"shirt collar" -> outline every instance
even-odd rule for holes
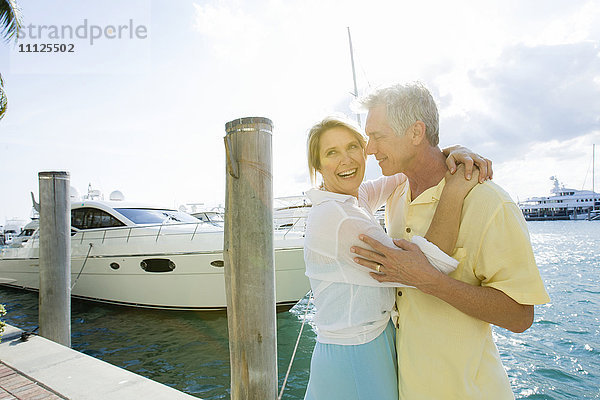
[[[357,202],[357,200],[354,196],[342,194],[321,190],[314,188],[310,188],[306,193],[306,195],[309,199],[313,205],[316,205],[329,200],[333,200],[342,203],[349,201]]]
[[[445,186],[445,178],[442,179],[437,185],[430,188],[421,193],[417,198],[410,202],[411,205],[422,204],[426,204],[435,202],[439,201],[442,192]],[[412,195],[409,188],[408,197],[409,200]]]

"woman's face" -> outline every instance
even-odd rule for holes
[[[366,156],[364,150],[355,135],[345,128],[341,127],[335,127],[326,131],[321,135],[319,152],[320,162],[320,172],[327,190],[336,193],[358,196],[358,189],[364,177]]]

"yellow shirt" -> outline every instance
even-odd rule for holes
[[[478,399],[495,400],[514,399],[506,373],[503,368],[498,351],[493,341],[490,324],[467,315],[439,299],[413,288],[401,288],[396,298],[399,314],[397,341],[399,368],[399,400],[461,400]],[[549,300],[535,262],[526,225],[521,212],[507,193],[494,183],[486,182],[475,187],[465,200],[457,243],[453,257],[460,261],[458,268],[448,276],[472,285],[490,286],[500,290],[521,304],[543,304]],[[427,190],[412,202],[408,184],[391,194],[386,206],[388,231],[391,237],[409,239],[413,235],[426,235],[445,183],[443,178],[438,185]]]

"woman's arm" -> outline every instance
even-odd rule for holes
[[[452,175],[450,172],[446,173],[446,183],[441,195],[440,200],[425,238],[436,245],[447,254],[452,254],[458,235],[459,228],[463,203],[466,196],[470,191],[478,182],[478,169],[475,169],[473,173],[476,179],[466,180],[464,177],[464,166],[460,165],[458,169],[460,173]]]
[[[354,213],[349,213],[352,215],[345,218],[340,222],[336,231],[336,241],[338,244],[336,255],[337,262],[341,269],[341,275],[343,282],[369,286],[378,286],[395,287],[406,286],[401,284],[392,282],[378,282],[371,277],[369,268],[358,264],[354,262],[354,255],[351,251],[351,247],[365,245],[359,240],[359,235],[364,234],[374,238],[388,246],[394,246],[393,240],[384,232],[380,225],[364,214]],[[458,264],[457,261],[443,252],[433,244],[428,242],[423,237],[415,236],[411,239],[421,250],[434,268],[446,274],[455,270]]]
[[[397,187],[403,184],[407,181],[406,175],[402,173],[389,176],[383,176],[376,179],[362,182],[359,189],[359,198],[362,198],[369,209],[371,213],[373,213],[386,202],[390,195],[395,191]]]
[[[479,169],[479,182],[482,183],[488,179],[492,179],[492,162],[467,148],[460,145],[447,147],[442,151],[446,157],[446,163],[451,174],[455,174],[457,165],[463,165],[462,172],[466,179],[470,180],[474,169]],[[388,198],[397,187],[405,183],[407,178],[402,172],[397,174],[389,176],[383,176],[376,179],[361,183],[359,191],[360,195],[373,213],[386,202]]]
[[[461,170],[466,179],[470,180],[475,166],[479,171],[479,180],[481,183],[487,179],[492,179],[492,164],[491,160],[485,158],[460,145],[455,145],[443,149],[443,154],[447,157],[446,162],[451,174],[455,173],[457,165],[461,165],[465,166]],[[374,180],[364,181],[361,185],[359,191],[372,212],[374,212],[387,201],[388,198],[397,187],[405,183],[408,178],[403,173],[399,173],[391,176],[384,176]]]
[[[473,167],[476,166],[479,170],[479,182],[482,183],[488,179],[492,179],[493,175],[492,165],[492,161],[476,153],[465,147],[459,145],[455,145],[443,149],[442,152],[447,157],[446,162],[448,168],[451,174],[455,173],[458,164],[465,164],[464,174],[467,180],[470,180],[473,172]]]

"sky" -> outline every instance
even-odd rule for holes
[[[0,226],[7,218],[30,216],[30,192],[38,193],[38,171],[69,171],[72,186],[82,195],[90,185],[106,194],[119,189],[127,200],[176,207],[186,203],[223,204],[225,195],[225,123],[239,117],[258,116],[273,120],[273,191],[275,196],[298,195],[310,188],[306,159],[306,133],[313,123],[334,112],[351,114],[353,84],[347,29],[351,29],[359,94],[395,82],[421,81],[431,90],[440,110],[440,146],[460,143],[494,161],[494,180],[516,200],[549,194],[552,184],[548,177],[556,175],[567,188],[592,189],[592,144],[600,144],[600,1],[511,0],[463,1],[420,1],[240,0],[105,0],[98,2],[75,0],[18,0],[26,26],[17,42],[0,42],[0,67],[9,101],[8,113],[0,123]],[[65,52],[26,52],[41,44],[64,45]],[[367,179],[381,174],[375,160],[368,160]],[[600,170],[597,166],[595,189],[600,189]],[[596,164],[600,166],[600,146],[596,146]]]

